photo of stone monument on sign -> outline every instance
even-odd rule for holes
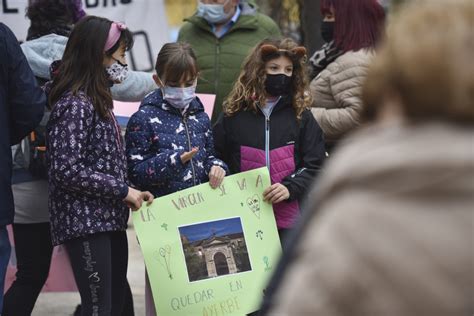
[[[251,271],[251,267],[244,234],[240,217],[231,218],[179,227],[179,231],[187,268],[189,280],[191,282],[232,274]]]

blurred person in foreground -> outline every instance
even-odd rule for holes
[[[4,24],[0,22],[0,202],[0,289],[4,289],[5,275],[11,252],[11,247],[6,226],[13,223],[14,215],[14,205],[11,187],[12,165],[10,146],[18,143],[40,123],[46,103],[46,96],[37,84],[32,72],[13,32]],[[3,305],[3,291],[0,291],[0,315]]]
[[[15,203],[15,215],[12,227],[17,265],[16,277],[11,286],[6,290],[2,316],[22,316],[31,314],[37,299],[49,275],[53,251],[50,229],[48,202],[47,164],[45,156],[47,151],[45,140],[46,126],[49,119],[50,109],[45,109],[45,113],[40,123],[29,136],[23,139],[20,145],[12,147],[13,172],[12,177],[12,189]],[[31,0],[26,9],[26,16],[30,21],[26,41],[21,44],[21,48],[32,71],[40,85],[44,85],[51,77],[52,63],[62,58],[68,39],[76,23],[85,17],[86,13],[80,0]],[[129,71],[122,83],[110,82],[110,88],[113,99],[124,101],[138,101],[155,88],[151,73]],[[131,295],[126,295],[127,301],[122,315],[133,315],[133,303],[131,291],[127,282],[127,290]],[[58,275],[62,270],[51,270],[52,274]],[[81,310],[78,306],[76,315]]]
[[[392,21],[387,39],[370,70],[364,90],[364,117],[372,123],[345,141],[329,163],[308,206],[309,212],[296,243],[286,256],[288,261],[280,265],[279,275],[273,279],[265,307],[266,315],[383,315],[387,316],[450,315],[473,315],[473,257],[474,153],[473,146],[474,124],[474,65],[471,60],[474,53],[474,34],[472,30],[473,7],[471,0],[452,0],[448,11],[444,0],[415,1],[404,8]]]

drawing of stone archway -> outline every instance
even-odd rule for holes
[[[216,274],[220,276],[221,275],[226,275],[230,273],[229,268],[226,256],[221,252],[216,252],[214,256],[214,263],[216,271]]]
[[[216,237],[205,246],[202,250],[204,253],[208,274],[209,277],[214,277],[222,275],[237,273],[237,269],[234,256],[229,242],[223,238]]]

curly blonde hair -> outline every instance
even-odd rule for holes
[[[266,72],[265,64],[269,61],[284,56],[288,57],[293,63],[293,70],[291,87],[292,105],[295,111],[297,119],[301,119],[302,114],[304,110],[309,108],[312,102],[311,95],[308,90],[308,80],[306,62],[306,50],[302,47],[298,46],[292,39],[286,38],[281,40],[269,39],[265,39],[258,44],[247,57],[244,62],[243,68],[231,92],[224,103],[224,112],[226,116],[231,116],[242,110],[246,111],[250,110],[256,112],[259,104],[265,104],[267,95],[265,88]]]

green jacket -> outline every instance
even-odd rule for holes
[[[206,20],[195,15],[185,19],[185,23],[180,30],[178,40],[191,44],[196,54],[200,71],[200,76],[197,87],[197,93],[203,93],[216,94],[216,101],[211,121],[215,122],[222,109],[222,104],[225,99],[231,90],[235,81],[240,73],[241,65],[245,58],[253,47],[262,40],[266,38],[277,37],[281,36],[279,28],[271,18],[258,12],[255,4],[241,1],[241,14],[239,18],[229,31],[222,38],[217,38],[212,31],[211,27]]]

